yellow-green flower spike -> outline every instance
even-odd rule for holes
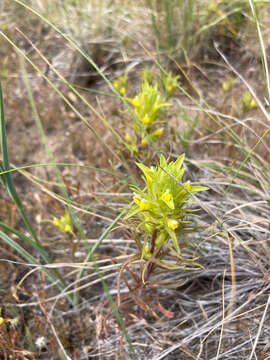
[[[147,261],[155,263],[158,265],[163,262],[163,257],[172,255],[175,250],[179,255],[181,252],[179,242],[181,234],[194,230],[189,219],[193,215],[194,209],[188,207],[193,199],[193,194],[209,189],[207,187],[201,186],[193,186],[189,181],[183,182],[182,180],[185,169],[183,165],[184,159],[184,153],[174,161],[168,162],[163,154],[160,157],[159,166],[149,167],[141,163],[137,163],[137,165],[143,173],[142,177],[145,184],[143,189],[133,185],[131,189],[135,192],[130,209],[124,219],[132,219],[137,224],[137,228],[141,233],[143,244],[138,245],[141,257]],[[149,248],[144,248],[145,244],[152,250],[152,254],[149,253]]]

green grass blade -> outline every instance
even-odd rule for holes
[[[106,229],[99,238],[89,252],[86,257],[84,262],[86,263],[90,261],[93,261],[93,257],[96,251],[104,239],[117,223],[123,216],[126,211],[126,209],[122,211],[114,220]],[[80,271],[79,276],[80,279],[83,275],[85,268],[84,270],[84,266]]]
[[[35,231],[27,217],[24,207],[18,195],[12,180],[11,174],[7,173],[8,174],[2,175],[4,179],[2,181],[5,185],[6,183],[6,187],[11,197],[15,203],[18,210],[28,230],[36,242],[39,243],[39,241],[35,232]],[[2,89],[1,82],[0,84],[0,125],[1,145],[3,160],[3,166],[1,166],[1,170],[9,170],[10,166],[9,162],[8,155],[7,143],[4,112],[4,105]]]
[[[34,264],[40,266],[41,270],[45,272],[48,277],[60,290],[64,292],[66,287],[66,285],[63,279],[59,275],[56,270],[52,272],[48,270],[33,256],[15,241],[8,236],[7,234],[0,230],[0,238],[7,244],[12,248],[15,250],[29,262],[29,263]],[[8,230],[22,238],[25,241],[27,237],[18,231],[6,225],[7,224],[0,223],[0,226],[7,230]],[[68,293],[66,296],[68,300],[72,303],[73,302],[73,298]],[[35,244],[35,246],[38,250],[39,251],[40,250],[37,244]],[[30,240],[28,237],[28,241]]]
[[[12,180],[11,174],[8,172],[4,174],[0,175],[2,182],[6,187],[20,214],[24,222],[34,241],[16,230],[12,228],[6,229],[16,234],[22,238],[33,248],[35,248],[46,263],[51,263],[51,259],[45,250],[42,246],[38,239],[34,229],[27,216],[23,205],[18,195],[15,187]],[[6,171],[10,170],[10,166],[8,156],[5,125],[3,97],[1,83],[0,86],[0,113],[1,117],[0,126],[1,136],[1,140],[3,159],[3,166],[1,166],[0,170]],[[57,280],[61,283],[61,289],[63,290],[66,285],[63,279],[60,274],[56,271],[54,271],[55,275],[52,279]],[[13,242],[9,244],[18,251],[19,248],[23,250],[22,246],[17,249],[15,246],[16,242]],[[26,254],[24,251],[23,251],[24,258]],[[30,259],[35,259],[32,255]],[[3,222],[2,225],[3,228]]]
[[[0,227],[7,231],[11,232],[16,235],[33,248],[39,252],[39,253],[46,262],[47,263],[51,263],[51,261],[45,249],[39,244],[34,241],[29,237],[25,235],[21,232],[10,226],[1,221],[0,222]]]
[[[3,186],[6,187],[7,185],[6,178],[7,177],[3,176],[6,172],[0,162],[0,180]]]
[[[259,41],[260,50],[261,54],[261,60],[263,72],[264,76],[266,93],[266,97],[268,101],[268,105],[270,108],[270,81],[269,74],[267,57],[263,39],[261,31],[260,24],[257,11],[254,2],[254,0],[249,0],[249,2],[253,17],[255,21],[258,39]]]
[[[23,74],[23,78],[26,88],[30,103],[33,113],[36,124],[47,153],[52,163],[55,163],[54,157],[49,145],[48,141],[41,122],[30,85],[28,79],[25,67],[21,58],[20,57]],[[62,178],[61,173],[55,164],[53,167],[57,180],[60,185],[61,194],[69,205],[70,202],[69,196]],[[82,239],[84,239],[85,235],[82,228],[79,220],[76,214],[71,207],[69,209],[70,213],[75,225],[79,232]]]

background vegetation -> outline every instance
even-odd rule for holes
[[[266,0],[136,0],[2,0],[0,6],[0,81],[2,85],[1,111],[0,196],[0,293],[1,297],[0,354],[3,359],[195,359],[270,359],[269,342],[269,277],[270,191],[269,76],[268,71],[270,2]],[[195,195],[191,192],[190,210],[199,209],[188,228],[183,226],[176,231],[180,247],[174,237],[179,218],[164,224],[165,238],[157,240],[163,245],[173,238],[173,245],[162,257],[171,256],[165,267],[149,241],[153,229],[147,227],[145,213],[134,219],[137,209],[148,211],[142,177],[159,165],[174,162],[185,152],[183,190],[210,188]],[[171,166],[163,179],[161,168],[156,168],[164,188],[160,194],[158,184],[154,191],[163,200],[148,198],[165,211],[165,205],[172,209],[170,184],[176,195],[180,178]],[[132,194],[131,183],[137,194]]]

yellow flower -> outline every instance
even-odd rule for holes
[[[132,143],[132,139],[130,135],[126,135],[125,138],[126,141]]]
[[[157,136],[161,136],[163,134],[164,130],[163,128],[160,128],[156,130],[150,135]]]
[[[166,89],[169,94],[173,89],[173,86],[172,85],[168,85]]]
[[[151,120],[149,116],[148,115],[147,113],[143,118],[142,120],[145,125],[149,124],[150,120]]]
[[[250,103],[250,107],[253,108],[257,106],[257,104],[253,99]]]
[[[66,224],[64,230],[66,232],[72,232],[72,229],[70,225],[68,224]]]
[[[117,81],[113,82],[113,84],[114,87],[116,88],[114,89],[118,89],[119,85]]]
[[[2,317],[0,317],[0,325],[5,324],[3,323],[7,322],[7,319],[6,319]]]
[[[165,193],[162,194],[161,199],[166,202],[168,202],[172,200],[172,194],[171,194],[169,189],[168,188],[165,192]]]
[[[60,223],[59,219],[56,218],[53,220],[53,224],[57,226],[61,225],[60,224]]]
[[[126,89],[123,87],[119,90],[120,94],[125,95],[126,93]]]
[[[167,222],[168,227],[173,230],[177,229],[179,225],[177,221],[173,219],[169,219]]]
[[[135,107],[139,107],[140,105],[140,103],[137,97],[132,100],[132,103]]]
[[[146,201],[148,200],[142,199],[139,204],[139,206],[141,209],[142,210],[149,210],[151,206],[150,202]]]

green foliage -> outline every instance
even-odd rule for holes
[[[148,68],[150,67],[145,67],[141,75],[142,83],[146,83],[145,82],[151,85],[153,85],[155,80],[154,67]]]
[[[157,258],[160,259],[164,253],[165,248],[170,249],[173,253],[180,254],[181,250],[178,240],[178,236],[190,230],[187,216],[192,216],[194,211],[186,206],[191,202],[192,195],[201,191],[207,190],[207,188],[202,186],[193,186],[188,182],[181,183],[185,170],[183,167],[183,163],[185,155],[183,154],[175,161],[173,161],[168,164],[164,156],[161,156],[159,166],[150,168],[140,163],[137,164],[145,176],[143,178],[146,186],[143,190],[136,186],[131,186],[134,192],[133,203],[125,219],[131,219],[144,234],[144,245],[140,247],[142,248],[140,256],[145,259]],[[173,248],[169,245],[171,240]],[[161,262],[158,264],[167,266]]]

